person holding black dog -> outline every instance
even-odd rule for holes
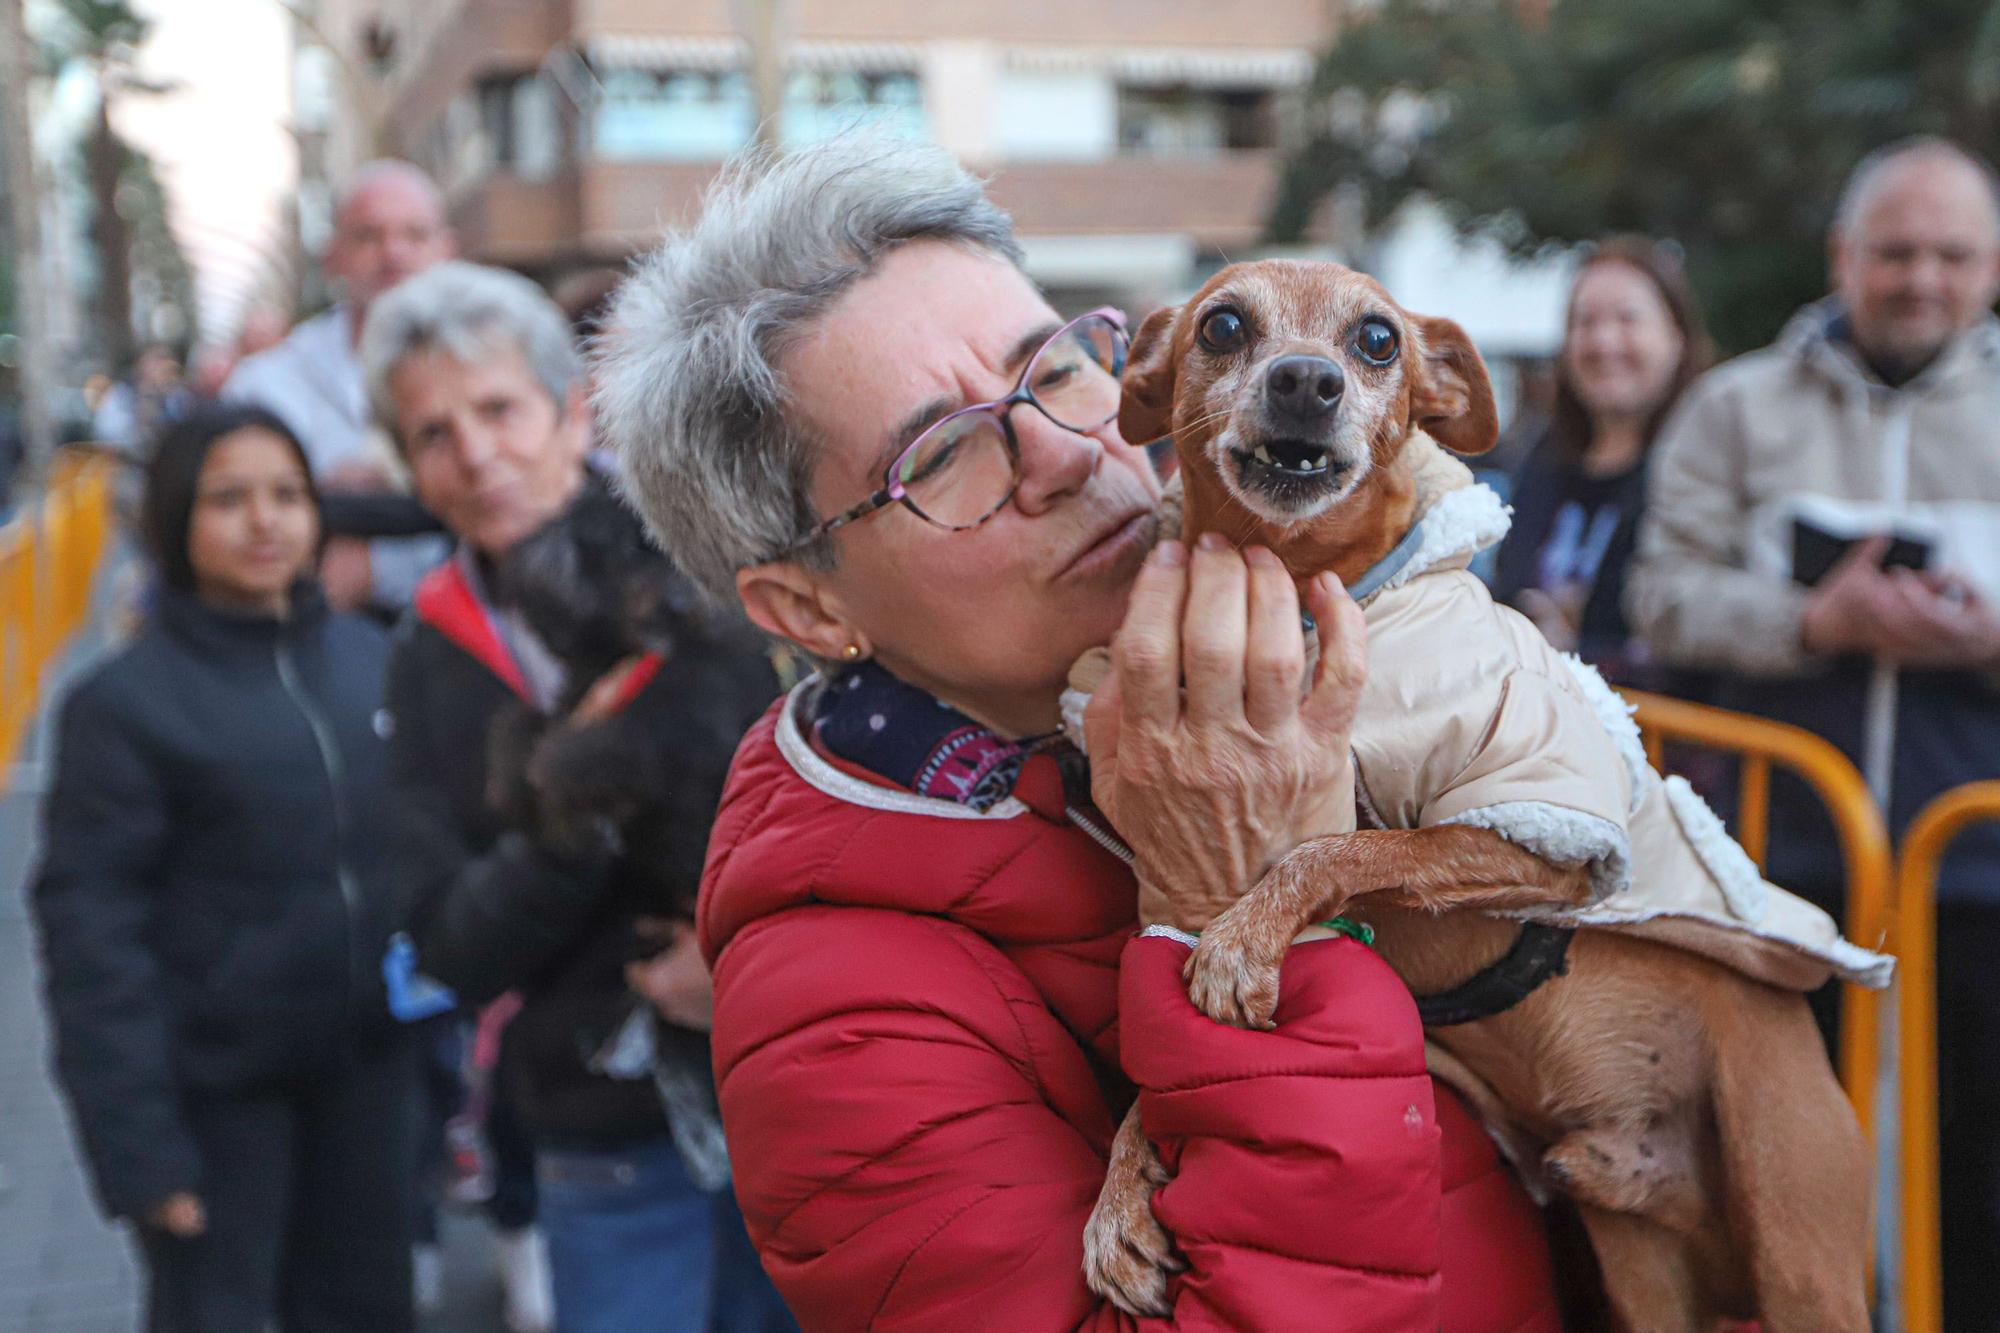
[[[688,608],[646,593],[634,562],[659,559],[586,461],[590,435],[581,366],[561,311],[528,280],[502,271],[449,262],[404,283],[372,308],[360,346],[372,404],[407,461],[417,495],[459,540],[459,551],[422,585],[390,671],[391,785],[401,817],[397,851],[403,910],[422,971],[476,1006],[514,990],[522,1002],[505,1035],[498,1079],[533,1141],[560,1328],[569,1333],[630,1329],[775,1329],[792,1327],[752,1252],[701,1120],[715,1120],[706,1067],[706,980],[686,922],[723,773],[738,737],[777,690],[768,660]],[[635,989],[685,997],[658,1030]],[[524,590],[523,581],[556,580],[556,611]],[[562,607],[590,609],[583,623],[560,623]],[[622,642],[626,616],[653,626]],[[656,980],[678,973],[692,984],[662,991]],[[698,1069],[698,1096],[686,1096],[688,1072]]]
[[[391,915],[383,863],[387,756],[381,700],[390,644],[375,624],[331,611],[311,575],[323,537],[317,497],[302,446],[279,419],[261,407],[206,406],[168,429],[153,459],[142,515],[160,578],[150,622],[132,643],[85,677],[64,700],[41,865],[31,895],[43,951],[57,1071],[104,1211],[133,1221],[149,1280],[147,1328],[154,1333],[258,1333],[269,1328],[388,1333],[412,1328],[406,1152],[409,1046],[387,1011],[381,966]]]

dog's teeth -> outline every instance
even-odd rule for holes
[[[1254,452],[1254,457],[1262,463],[1273,466],[1277,466],[1277,462],[1266,446],[1260,444]]]

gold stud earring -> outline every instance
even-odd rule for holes
[[[862,655],[862,647],[857,643],[850,642],[843,650],[842,655],[844,659],[851,662],[859,659]]]

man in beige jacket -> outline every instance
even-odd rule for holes
[[[1804,726],[1832,740],[1862,766],[1897,831],[1938,791],[2000,771],[2000,488],[2000,324],[1990,310],[2000,290],[2000,186],[1989,167],[1945,140],[1893,144],[1857,166],[1841,198],[1829,244],[1834,295],[1799,312],[1774,345],[1721,366],[1693,386],[1658,441],[1627,606],[1632,625],[1664,663],[1717,673],[1720,702]],[[2000,1268],[1965,1258],[2000,1252],[2000,1086],[1989,1070],[2000,1053],[2000,982],[1987,975],[2000,951],[2000,837],[1973,837],[1949,863],[1941,892],[1939,952],[1948,1327],[2000,1327]],[[1842,876],[1829,826],[1802,788],[1773,790],[1771,875],[1834,908]],[[1821,534],[1856,541],[1829,570]],[[1923,570],[1882,568],[1888,537],[1899,537],[1895,559]]]

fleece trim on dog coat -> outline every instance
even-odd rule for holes
[[[1369,631],[1369,672],[1354,739],[1358,789],[1366,793],[1365,816],[1385,828],[1466,824],[1489,829],[1556,864],[1587,866],[1599,897],[1586,908],[1515,913],[1546,924],[1614,929],[1695,951],[1770,984],[1810,991],[1832,976],[1870,986],[1886,986],[1894,961],[1845,941],[1827,914],[1767,882],[1696,792],[1679,778],[1663,779],[1648,764],[1628,707],[1585,663],[1556,652],[1525,618],[1495,602],[1466,566],[1478,550],[1505,535],[1506,509],[1425,435],[1415,434],[1403,455],[1417,481],[1419,540],[1404,542],[1356,586]]]

